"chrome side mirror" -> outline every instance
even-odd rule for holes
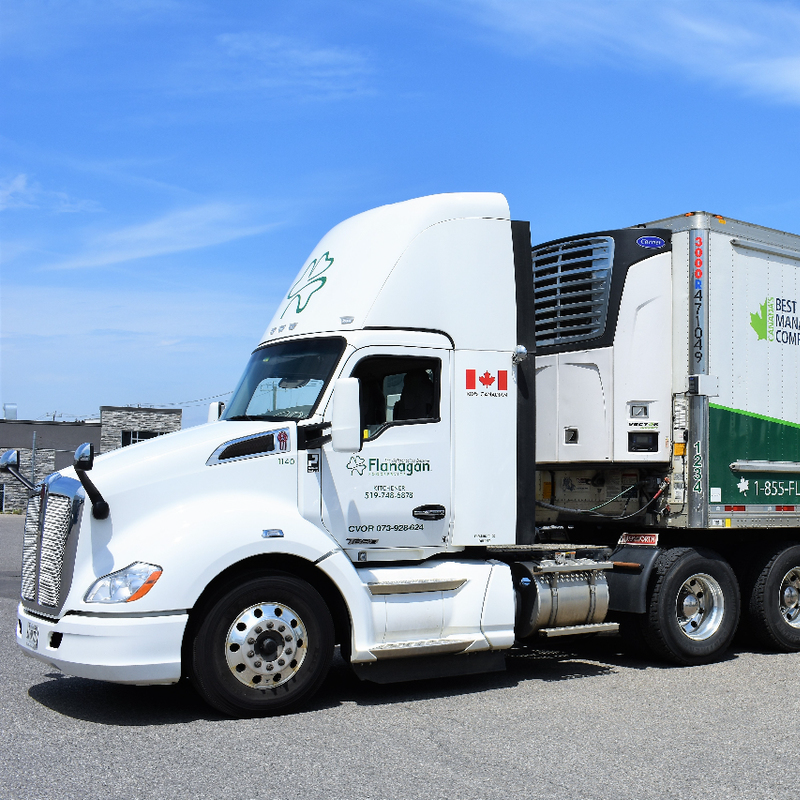
[[[21,483],[30,491],[34,490],[34,484],[22,475],[19,471],[20,454],[18,450],[9,450],[4,452],[0,458],[0,471],[9,473]]]
[[[108,518],[110,512],[108,503],[103,498],[101,494],[85,472],[92,469],[94,458],[94,448],[92,444],[87,442],[82,444],[76,449],[73,463],[77,476],[92,504],[92,514],[96,519],[101,520]]]
[[[80,445],[75,452],[73,465],[75,469],[80,469],[86,471],[91,470],[93,466],[94,456],[94,451],[93,444],[87,442]]]
[[[0,457],[0,471],[7,472],[19,469],[19,450],[7,450]]]
[[[208,421],[209,423],[218,421],[225,408],[225,403],[221,401],[216,401],[209,404],[207,423]]]
[[[341,378],[336,381],[334,385],[331,434],[333,450],[337,452],[360,452],[362,443],[359,384],[359,380],[355,378]]]

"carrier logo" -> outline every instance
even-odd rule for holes
[[[667,243],[662,238],[655,236],[642,236],[637,239],[636,242],[640,247],[651,249],[659,249],[664,247]]]
[[[508,389],[508,370],[500,370],[494,374],[486,370],[482,374],[478,375],[476,369],[467,369],[465,377],[465,387],[469,396],[506,396]]]
[[[759,305],[759,312],[750,314],[750,325],[756,333],[759,340],[797,346],[800,345],[800,317],[797,312],[797,301],[791,299],[776,297],[767,297],[764,303]]]
[[[291,288],[287,296],[288,303],[281,316],[282,319],[295,300],[295,312],[299,314],[305,309],[309,301],[314,294],[324,287],[328,276],[322,274],[334,264],[334,260],[327,251],[309,264],[295,283]]]

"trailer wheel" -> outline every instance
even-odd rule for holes
[[[319,593],[308,583],[286,573],[275,573],[258,578],[252,578],[220,595],[210,605],[197,630],[191,652],[190,676],[195,687],[206,702],[217,710],[234,717],[266,716],[284,712],[308,700],[318,689],[327,674],[333,656],[334,630],[331,616]]]
[[[676,548],[665,552],[656,561],[646,617],[642,621],[642,635],[650,650],[659,657],[677,664],[693,665],[711,662],[728,647],[735,634],[740,614],[740,600],[738,584],[734,572],[728,563],[715,553],[687,548]]]
[[[746,608],[748,627],[761,644],[785,652],[800,652],[800,544],[784,545],[769,551],[761,562],[754,581],[748,586],[749,592]]]

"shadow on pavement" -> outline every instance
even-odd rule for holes
[[[300,714],[334,708],[346,703],[364,706],[412,702],[420,700],[469,695],[487,690],[513,687],[528,681],[553,682],[610,676],[622,669],[648,669],[667,670],[679,668],[632,655],[624,650],[620,637],[601,636],[568,642],[517,645],[507,653],[506,671],[458,677],[452,677],[384,685],[359,680],[337,652],[330,673],[320,690],[305,707],[291,713]],[[122,726],[172,725],[198,721],[228,721],[226,717],[207,707],[186,681],[175,685],[144,687],[120,685],[71,677],[54,672],[46,675],[48,680],[30,688],[29,697],[59,714],[103,725]],[[736,659],[740,649],[732,649],[721,661]]]
[[[128,686],[67,676],[57,672],[46,674],[48,680],[30,688],[28,694],[32,699],[51,710],[68,717],[105,725],[122,726],[144,726],[180,724],[201,720],[222,720],[226,717],[207,707],[190,686],[184,683],[164,686]]]

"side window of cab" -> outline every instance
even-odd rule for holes
[[[361,422],[365,440],[375,439],[387,428],[399,425],[439,422],[441,361],[437,358],[374,356],[363,358],[355,367],[350,376],[360,379]]]

